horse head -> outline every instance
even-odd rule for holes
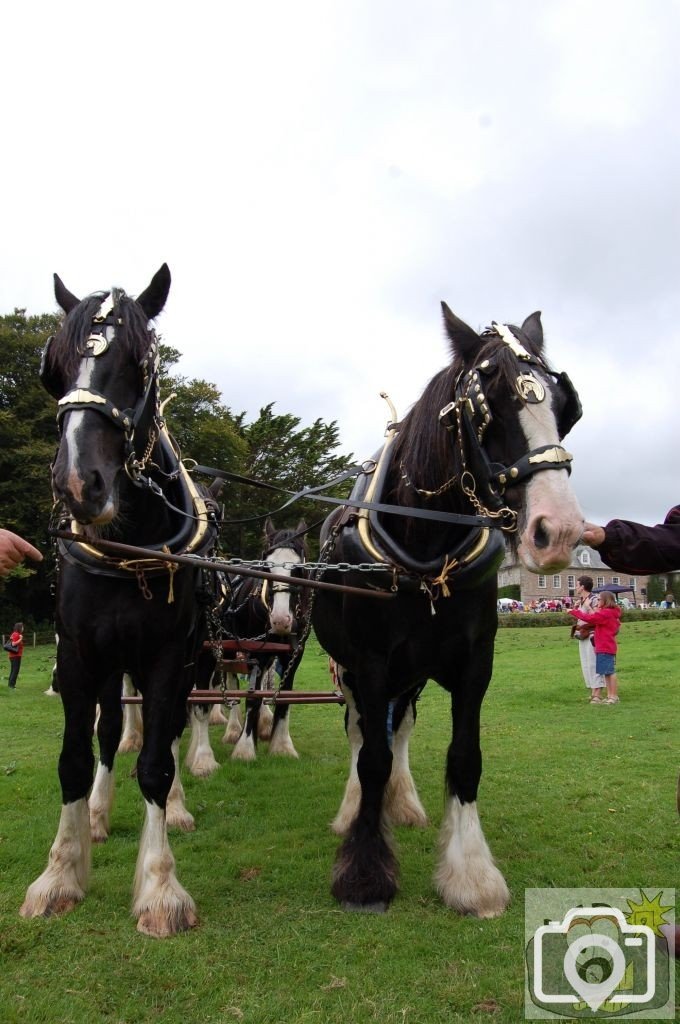
[[[62,500],[75,520],[84,525],[105,525],[119,514],[121,481],[135,476],[158,436],[158,355],[155,335],[149,324],[164,307],[170,285],[170,271],[165,263],[136,300],[115,288],[108,292],[94,294],[80,300],[65,288],[58,275],[54,275],[56,300],[66,315],[59,332],[46,343],[40,375],[46,389],[58,400],[59,447],[52,469],[52,483],[55,500]]]
[[[276,574],[290,577],[291,583],[271,581],[263,590],[263,598],[268,610],[269,628],[272,633],[281,636],[288,636],[295,628],[295,604],[291,600],[291,594],[295,594],[297,589],[294,583],[295,565],[304,562],[306,558],[306,548],[304,536],[307,529],[305,521],[300,521],[295,530],[287,529],[276,530],[270,518],[265,522],[263,559],[270,563],[272,571]]]
[[[566,374],[553,371],[544,358],[544,343],[540,312],[532,313],[519,327],[494,323],[480,335],[457,318],[442,302],[445,328],[454,354],[455,397],[442,411],[440,419],[456,436],[462,466],[461,487],[475,507],[507,519],[506,526],[515,533],[518,553],[527,569],[540,573],[560,570],[570,563],[572,551],[582,532],[583,516],[569,483],[572,456],[559,443],[582,414],[578,397]]]

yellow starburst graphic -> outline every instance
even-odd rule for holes
[[[662,891],[658,892],[652,899],[641,889],[641,900],[639,904],[630,899],[627,899],[631,912],[626,916],[628,923],[639,926],[644,925],[650,928],[658,936],[662,935],[659,927],[663,924],[670,923],[663,915],[672,910],[674,906],[661,906]]]

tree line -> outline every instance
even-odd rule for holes
[[[46,556],[37,568],[25,564],[0,583],[0,624],[0,631],[21,619],[29,629],[52,622],[55,575],[54,548],[47,532],[53,507],[49,469],[57,446],[55,402],[42,387],[39,378],[40,359],[47,338],[59,329],[62,318],[57,314],[27,315],[23,308],[0,318],[0,525],[32,541]],[[161,343],[160,396],[167,401],[164,418],[185,459],[265,482],[294,492],[330,481],[352,465],[352,455],[341,455],[337,423],[317,419],[307,426],[295,415],[277,412],[273,401],[263,406],[252,423],[226,405],[218,387],[206,380],[184,377],[176,371],[181,352]],[[287,496],[241,484],[226,483],[220,498],[226,511],[221,538],[222,555],[259,558],[264,515],[284,503]],[[277,526],[294,526],[304,517],[309,525],[323,517],[329,509],[310,500],[297,502],[274,520]],[[329,492],[342,498],[348,494],[348,483]],[[317,552],[317,528],[309,534],[312,553]]]

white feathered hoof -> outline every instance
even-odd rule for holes
[[[226,725],[227,719],[220,705],[213,705],[209,715],[209,725]]]
[[[357,776],[353,773],[347,783],[342,802],[335,818],[331,823],[331,831],[340,836],[346,836],[358,813],[361,795],[361,787]]]
[[[252,734],[250,736],[243,732],[234,749],[231,755],[232,759],[247,762],[255,761],[257,756],[256,747]]]
[[[257,731],[258,739],[262,741],[269,741],[272,735],[273,717],[273,713],[268,705],[262,704],[258,717],[258,726]]]
[[[436,888],[445,905],[461,914],[475,916],[482,919],[498,917],[504,913],[510,902],[510,893],[502,875],[493,863],[478,863],[469,864],[469,871],[463,875],[440,865],[435,875]]]
[[[510,901],[510,894],[504,879],[494,862],[483,834],[474,802],[463,804],[454,796],[449,802],[441,834],[441,858],[434,879],[437,890],[445,904],[459,913],[473,915],[482,918],[491,918],[499,916],[507,909]]]
[[[385,812],[389,820],[393,825],[397,825],[418,828],[428,828],[429,820],[410,775],[396,775],[392,774],[388,783],[385,796]]]
[[[41,875],[29,888],[19,912],[22,917],[27,918],[42,917],[46,918],[60,916],[75,908],[85,895],[81,889],[73,889],[61,888],[56,890],[44,889]]]
[[[294,746],[290,736],[285,729],[277,729],[272,736],[269,746],[269,755],[281,756],[299,759],[299,755]]]
[[[212,750],[195,758],[194,763],[189,767],[190,772],[194,777],[205,778],[212,776],[219,769],[219,764],[212,753]]]
[[[105,843],[109,837],[109,823],[105,814],[96,812],[90,807],[90,833],[92,842],[99,844]]]
[[[135,733],[122,737],[117,752],[121,754],[141,751],[142,747],[142,737],[140,733]]]
[[[153,938],[167,938],[188,930],[198,925],[198,919],[193,901],[191,899],[188,904],[175,905],[168,907],[162,905],[149,908],[141,912],[138,919],[137,930],[141,933]]]
[[[237,743],[243,730],[243,724],[238,703],[230,708],[230,710],[225,733],[221,740],[223,744],[233,745]]]
[[[185,832],[193,832],[196,828],[195,821],[192,815],[185,807],[168,802],[166,812],[167,826]]]

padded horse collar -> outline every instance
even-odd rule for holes
[[[440,586],[443,594],[448,593],[448,586],[453,584],[460,589],[472,588],[495,572],[502,559],[505,547],[501,531],[487,527],[473,527],[465,531],[463,539],[451,550],[444,555],[427,562],[419,562],[391,537],[379,518],[380,500],[391,461],[391,448],[397,433],[393,428],[384,446],[373,462],[374,468],[359,477],[341,515],[335,520],[339,534],[333,550],[336,559],[351,564],[381,563],[386,565],[384,575],[372,570],[369,579],[378,585],[431,592],[433,587]],[[378,507],[369,509],[353,505],[353,500],[360,503],[375,503]]]
[[[191,554],[201,556],[207,556],[214,546],[218,519],[217,505],[213,500],[202,495],[182,462],[178,461],[179,470],[173,484],[178,505],[183,512],[180,529],[173,537],[158,545],[146,545],[149,551],[170,554]],[[82,541],[65,540],[60,538],[58,542],[59,552],[68,563],[76,565],[90,573],[134,580],[142,573],[146,575],[168,575],[169,569],[167,561],[151,556],[143,559],[122,559],[108,555],[88,543],[84,537]],[[177,459],[168,436],[164,431],[161,437],[161,447]],[[82,528],[76,523],[71,521],[71,531],[78,534]]]

